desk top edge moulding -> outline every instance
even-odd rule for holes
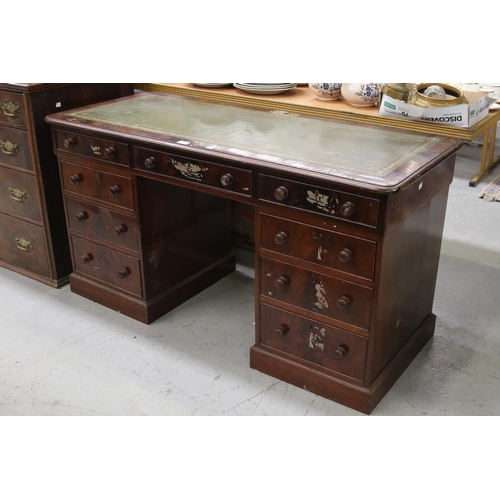
[[[144,323],[162,320],[168,328],[169,312],[236,269],[230,234],[231,203],[236,200],[255,207],[255,343],[249,352],[251,368],[368,414],[372,411],[434,333],[436,318],[432,311],[449,185],[452,181],[456,155],[463,141],[322,117],[230,103],[218,103],[197,97],[145,92],[45,117],[52,129],[53,149],[57,155],[73,270],[69,278],[71,291]]]

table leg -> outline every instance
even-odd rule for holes
[[[492,126],[487,129],[484,133],[481,162],[480,171],[469,183],[469,187],[475,187],[482,178],[500,162],[500,157],[494,158],[495,143],[497,123],[495,122]]]

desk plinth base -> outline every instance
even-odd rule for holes
[[[77,273],[72,273],[69,278],[71,291],[75,293],[143,323],[150,324],[154,321],[234,271],[236,266],[234,254],[230,254],[199,272],[148,301],[144,301],[108,287]]]
[[[250,353],[250,367],[259,371],[306,390],[349,407],[366,414],[370,414],[434,334],[436,316],[431,313],[397,355],[370,387],[355,384],[331,374],[301,363],[300,360],[294,359],[280,355],[278,351],[257,345],[252,347]]]

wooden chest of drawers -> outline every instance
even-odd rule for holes
[[[132,84],[12,84],[0,83],[0,236],[2,243],[0,250],[0,265],[55,287],[67,284],[71,266],[56,158],[52,149],[50,128],[43,120],[48,114],[131,94],[135,91]]]
[[[369,414],[433,334],[435,319],[432,308],[448,189],[452,177],[458,141],[390,131],[301,116],[288,117],[246,107],[226,106],[200,100],[147,93],[120,100],[48,117],[59,161],[74,270],[69,280],[75,292],[147,323],[157,318],[235,268],[231,252],[229,200],[254,204],[256,217],[255,288],[256,339],[250,353],[250,367]],[[380,144],[380,150],[364,150],[365,143]]]

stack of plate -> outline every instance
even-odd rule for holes
[[[233,85],[237,88],[249,93],[256,94],[265,95],[280,94],[288,91],[289,90],[293,89],[298,85],[295,83],[234,83]]]

